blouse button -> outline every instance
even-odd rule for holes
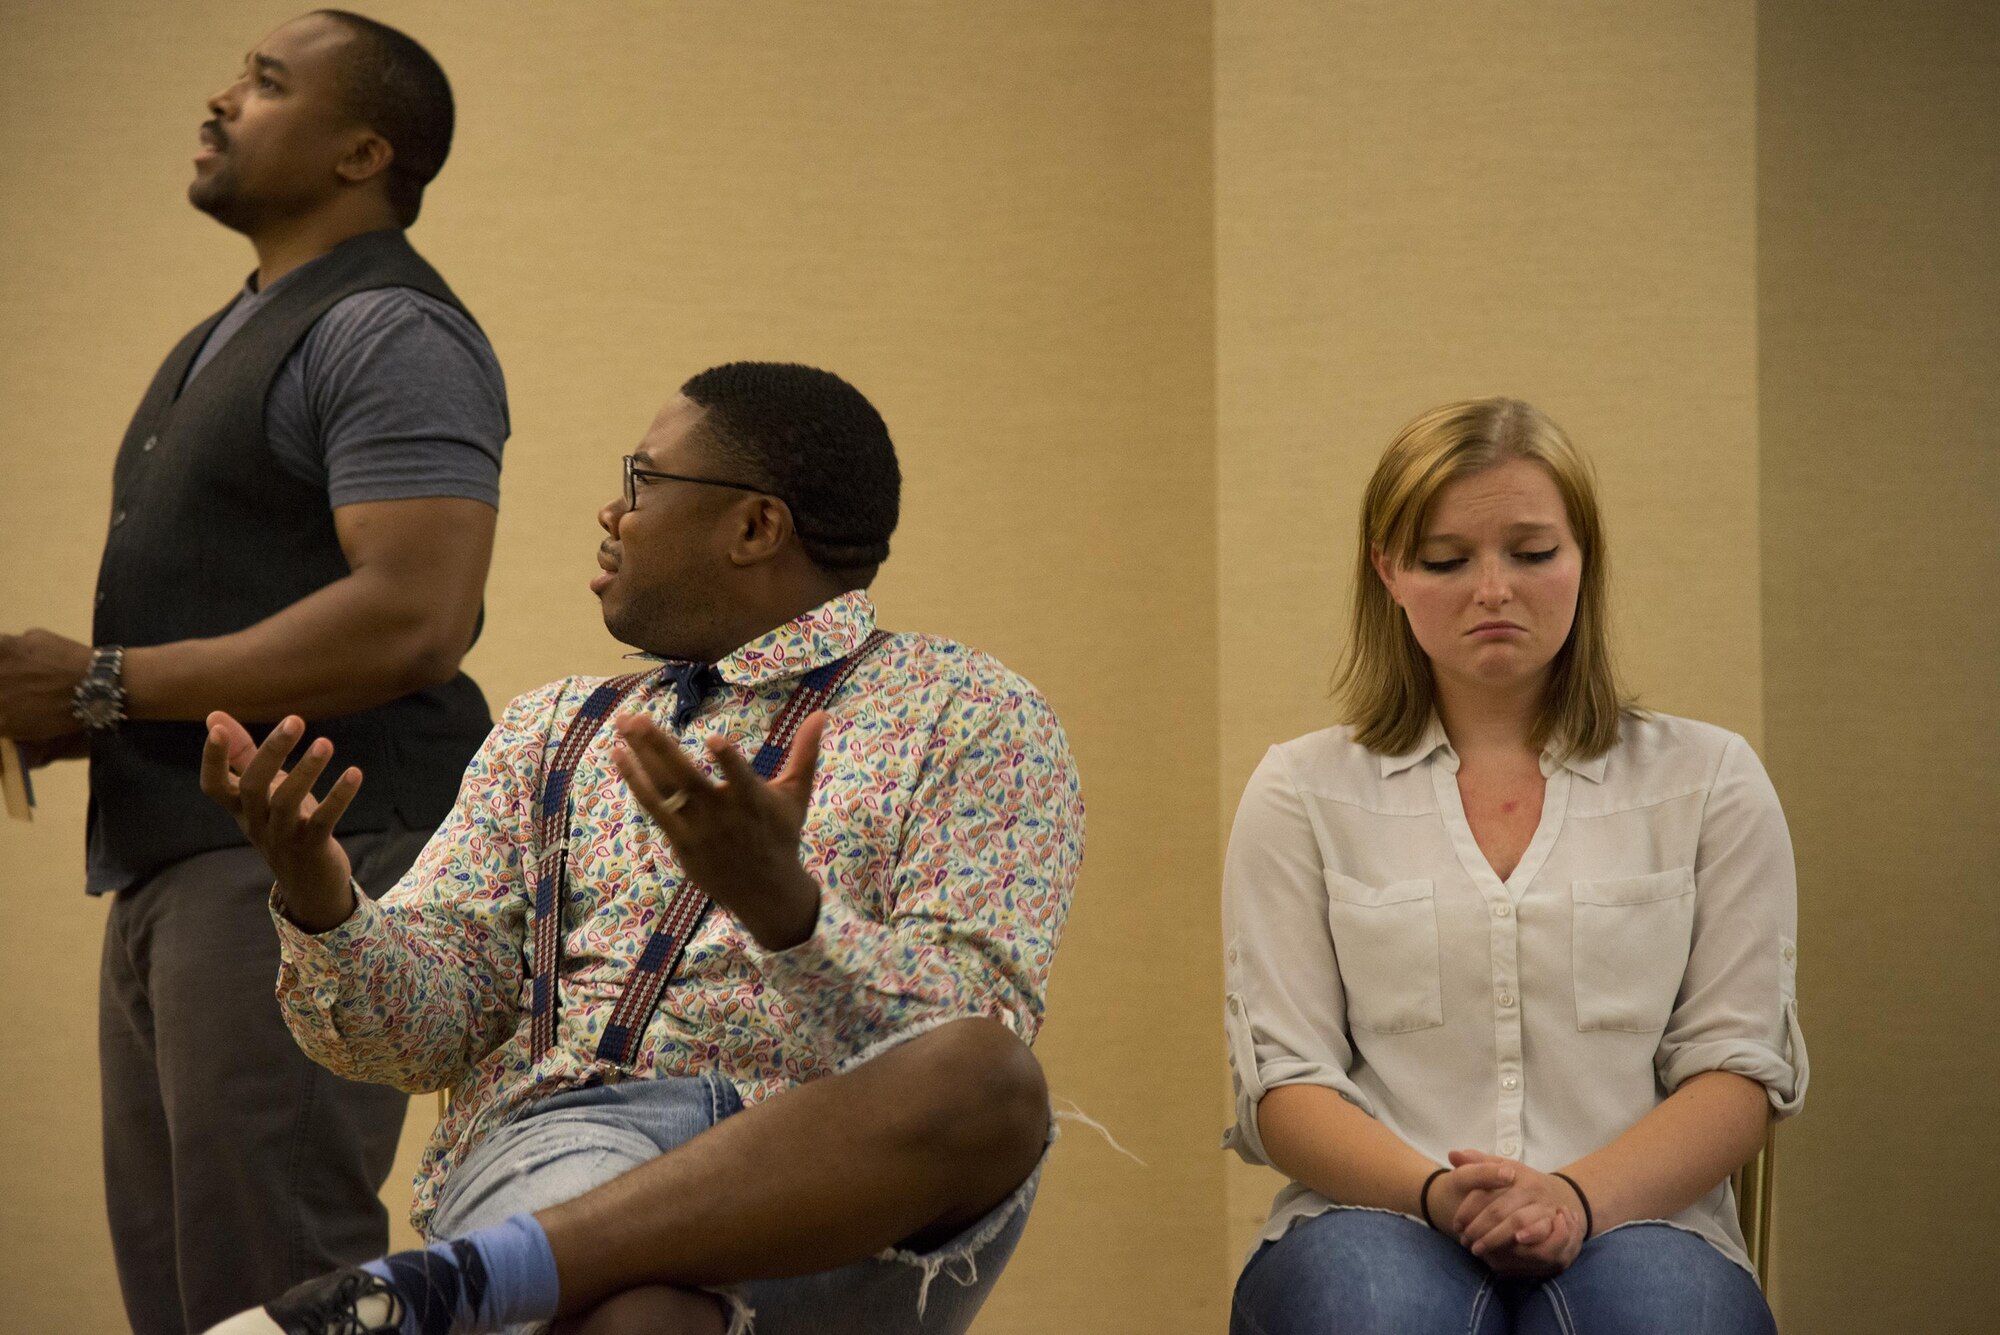
[[[1511,916],[1511,905],[1504,903],[1497,905],[1494,909],[1495,916],[1503,919]]]
[[[1501,1154],[1506,1157],[1513,1157],[1520,1151],[1517,1142],[1509,1141],[1504,1143],[1500,1146]]]
[[[1497,999],[1499,1005],[1503,1008],[1508,1008],[1512,1006],[1514,1002],[1514,998],[1510,992],[1503,991],[1498,994]]]
[[[1518,1085],[1518,1079],[1514,1076],[1510,1075],[1503,1078],[1501,1082],[1503,1088],[1510,1091],[1516,1089]]]

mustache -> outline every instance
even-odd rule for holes
[[[219,151],[225,151],[228,146],[228,139],[218,119],[211,119],[200,126],[198,133],[203,142]]]

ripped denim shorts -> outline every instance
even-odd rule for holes
[[[732,1084],[717,1075],[635,1080],[571,1090],[539,1102],[491,1135],[454,1168],[430,1225],[433,1239],[453,1237],[501,1222],[515,1213],[540,1210],[582,1194],[691,1139],[744,1107]],[[732,1311],[728,1335],[954,1335],[968,1329],[1025,1228],[1047,1153],[1017,1190],[982,1219],[936,1249],[920,1253],[894,1248],[834,1270],[793,1278],[751,1282],[715,1289]]]

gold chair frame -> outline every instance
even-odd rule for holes
[[[1749,1259],[1761,1289],[1768,1295],[1770,1289],[1773,1204],[1775,1181],[1775,1147],[1776,1127],[1774,1122],[1767,1130],[1764,1143],[1754,1158],[1733,1175],[1733,1183],[1739,1219]]]

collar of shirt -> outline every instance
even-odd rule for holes
[[[247,275],[241,295],[242,299],[254,302],[261,301],[281,288],[301,273],[325,260],[328,256],[322,255],[306,262],[289,271],[267,287],[260,288],[258,281],[259,271],[253,270]]]
[[[699,699],[722,684],[754,688],[799,676],[853,653],[876,626],[876,610],[866,591],[854,590],[842,594],[743,645],[711,665],[641,653],[628,656],[663,664],[667,678],[675,684],[685,709],[697,707]]]
[[[797,676],[851,654],[875,627],[876,611],[866,591],[854,590],[839,595],[791,621],[747,643],[717,661],[715,668],[723,683],[754,688]]]
[[[1459,760],[1438,718],[1433,714],[1424,735],[1412,750],[1396,755],[1380,756],[1380,774],[1385,779],[1413,767],[1441,751],[1440,762],[1451,772],[1457,772]],[[1564,768],[1595,783],[1603,782],[1609,753],[1592,758],[1573,756],[1559,758],[1550,750],[1545,748],[1538,762],[1544,778],[1552,777],[1557,768]]]

